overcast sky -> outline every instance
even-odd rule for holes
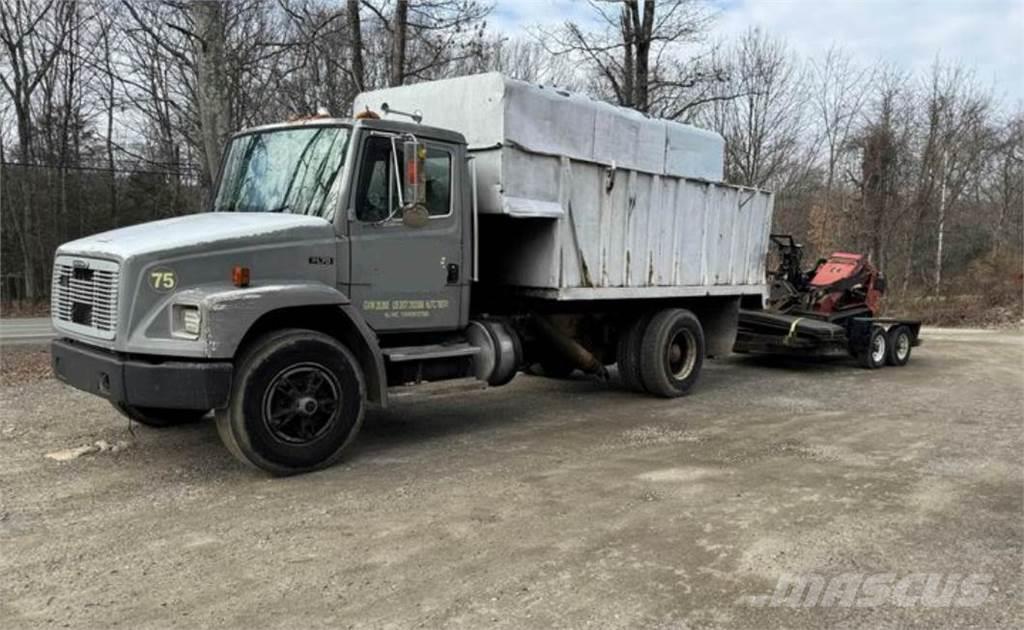
[[[822,55],[834,42],[867,63],[880,59],[896,63],[910,70],[925,70],[939,54],[945,61],[960,61],[975,68],[979,79],[994,86],[996,94],[1014,103],[1024,101],[1024,0],[713,0],[710,4],[719,12],[711,37],[729,40],[754,25],[785,39],[795,52],[805,56]],[[497,0],[490,22],[495,28],[510,33],[519,33],[532,24],[554,24],[571,18],[583,24],[594,18],[586,0]]]

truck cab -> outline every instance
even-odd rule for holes
[[[262,426],[267,444],[337,443],[337,435],[354,434],[362,418],[362,399],[386,406],[388,385],[430,377],[511,376],[520,361],[510,354],[501,366],[494,356],[494,338],[507,341],[509,333],[495,323],[478,324],[489,351],[489,371],[473,369],[480,348],[466,343],[469,314],[472,267],[472,193],[464,138],[455,132],[396,120],[314,118],[241,131],[228,144],[210,212],[158,221],[94,235],[61,246],[54,262],[52,320],[60,338],[52,344],[55,374],[72,385],[108,398],[119,411],[145,425],[166,426],[196,419],[215,409],[228,415],[245,361],[263,363],[250,352],[272,340],[277,348],[300,347],[309,359],[291,372],[270,375],[259,416],[276,414],[289,421],[283,428]],[[258,459],[241,455],[245,461],[277,473],[309,469],[310,458]],[[220,428],[227,443],[241,441],[234,433],[249,433],[243,408],[252,396],[246,394],[235,401],[240,422]],[[358,412],[329,435],[335,408],[345,398],[358,399]],[[231,451],[256,449],[247,441]],[[322,448],[313,465],[325,464]]]

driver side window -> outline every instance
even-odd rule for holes
[[[386,220],[399,204],[396,188],[398,183],[395,177],[391,138],[376,136],[369,136],[363,146],[363,156],[360,168],[355,202],[356,218],[361,221],[376,222]]]

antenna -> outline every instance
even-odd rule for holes
[[[394,109],[390,107],[388,103],[381,103],[381,109],[385,115],[399,115],[408,117],[418,124],[422,123],[423,116],[421,111],[417,110],[411,113]]]

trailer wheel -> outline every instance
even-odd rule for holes
[[[271,333],[259,339],[245,351],[237,363],[228,408],[216,412],[217,431],[228,450],[244,463],[278,476],[307,472],[328,466],[335,462],[360,429],[364,414],[365,384],[359,364],[350,351],[334,338],[315,331],[292,329]]]
[[[140,407],[121,402],[111,402],[112,406],[124,416],[138,423],[154,428],[163,428],[196,422],[203,418],[209,410],[172,409],[148,407]]]
[[[901,324],[891,329],[888,334],[888,350],[886,361],[888,365],[901,367],[906,365],[910,358],[913,339],[910,328]]]
[[[886,333],[881,327],[873,327],[866,345],[858,351],[857,356],[858,361],[862,367],[869,369],[876,369],[885,365],[887,359],[889,343]]]
[[[645,389],[651,394],[664,397],[678,397],[687,394],[698,379],[705,354],[705,342],[702,328],[696,316],[689,311],[675,308],[663,310],[654,315],[645,328],[642,339],[640,357],[640,373]]]
[[[645,390],[640,372],[640,360],[641,346],[643,333],[650,319],[649,315],[643,315],[626,325],[619,336],[616,352],[616,360],[621,381],[626,388],[637,393],[643,393]]]

